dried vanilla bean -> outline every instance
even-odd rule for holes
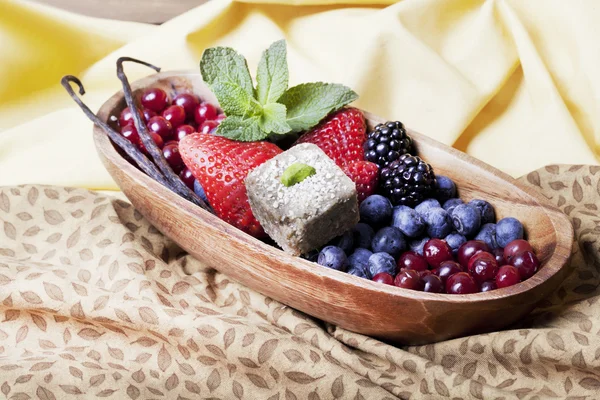
[[[141,105],[136,104],[129,81],[123,70],[123,62],[133,62],[144,65],[159,72],[160,68],[143,61],[128,57],[120,57],[117,61],[117,77],[121,80],[126,102],[133,116],[134,122],[141,140],[147,150],[152,157],[155,163],[164,175],[173,191],[206,210],[210,211],[209,206],[190,189],[172,169],[164,157],[163,153],[153,140],[149,133],[146,125],[144,122],[140,111]]]
[[[128,156],[132,158],[139,167],[149,176],[163,185],[170,188],[169,184],[162,174],[157,168],[134,144],[112,129],[109,125],[102,121],[83,102],[74,91],[70,84],[72,82],[76,84],[79,88],[79,94],[84,96],[85,90],[82,83],[77,77],[70,75],[66,75],[61,80],[61,84],[65,89],[73,100],[77,103],[84,113],[93,123],[101,128],[117,146],[123,150]]]

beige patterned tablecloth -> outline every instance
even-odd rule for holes
[[[530,316],[510,330],[418,347],[398,348],[324,324],[242,286],[190,257],[154,228],[127,202],[80,189],[33,186],[0,188],[0,393],[10,399],[111,398],[115,399],[186,398],[255,399],[435,399],[440,398],[485,399],[600,398],[600,240],[600,166],[549,166],[521,178],[556,203],[572,219],[577,239],[571,263],[573,271],[561,287]]]

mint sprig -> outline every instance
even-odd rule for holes
[[[350,103],[358,98],[357,94],[349,88],[340,84],[318,82],[301,84],[288,89],[289,78],[286,45],[284,39],[274,43],[264,52],[258,65],[256,79],[257,85],[255,89],[245,58],[234,50],[225,46],[206,49],[199,64],[202,76],[217,98],[226,116],[217,129],[216,134],[238,141],[256,141],[265,139],[271,135],[280,135],[307,130],[315,126],[330,113]]]

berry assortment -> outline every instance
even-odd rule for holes
[[[307,98],[330,89],[344,94],[335,106],[313,121],[278,120],[274,110],[255,120],[238,115],[239,109],[225,102],[224,111],[190,93],[178,93],[172,98],[161,88],[149,88],[143,91],[137,104],[122,68],[123,61],[132,61],[159,70],[146,62],[124,57],[117,62],[118,77],[122,80],[127,106],[113,120],[112,127],[100,120],[76,95],[69,83],[76,83],[84,95],[82,83],[73,76],[63,77],[62,84],[88,117],[105,131],[117,146],[149,176],[178,194],[211,212],[232,225],[258,238],[268,239],[264,229],[252,213],[244,181],[249,172],[284,151],[275,143],[312,144],[322,150],[343,172],[355,184],[360,220],[352,229],[302,257],[326,267],[377,282],[405,289],[434,293],[465,294],[490,291],[512,286],[533,276],[541,266],[532,246],[526,241],[523,225],[516,218],[508,217],[497,221],[494,207],[484,199],[475,199],[465,202],[457,196],[457,186],[448,176],[436,175],[432,166],[416,154],[413,141],[400,121],[390,121],[376,126],[369,132],[361,110],[344,106],[356,98],[356,93],[340,85],[320,86],[320,91],[302,93]],[[293,115],[294,107],[307,107],[298,91],[301,86],[287,89],[287,70],[285,85],[277,89],[281,98],[265,99],[260,84],[253,90],[251,78],[238,70],[239,88],[235,93],[247,92],[243,97],[259,96],[253,100],[265,108],[284,104]],[[203,77],[218,97],[223,94],[215,90],[220,81],[207,66],[203,55],[201,66]],[[275,134],[291,133],[300,137],[293,143],[285,140],[268,141],[270,132],[276,129]],[[272,72],[259,71],[256,75],[272,76]],[[259,113],[257,108],[242,112]],[[225,53],[217,52],[211,56],[216,58]],[[268,51],[282,45],[278,41]],[[352,226],[357,217],[342,229]],[[286,97],[286,90],[294,93]]]

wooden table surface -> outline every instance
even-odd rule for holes
[[[124,20],[149,23],[159,24],[168,20],[188,10],[204,3],[209,0],[27,0],[45,4],[73,12],[95,17]]]

